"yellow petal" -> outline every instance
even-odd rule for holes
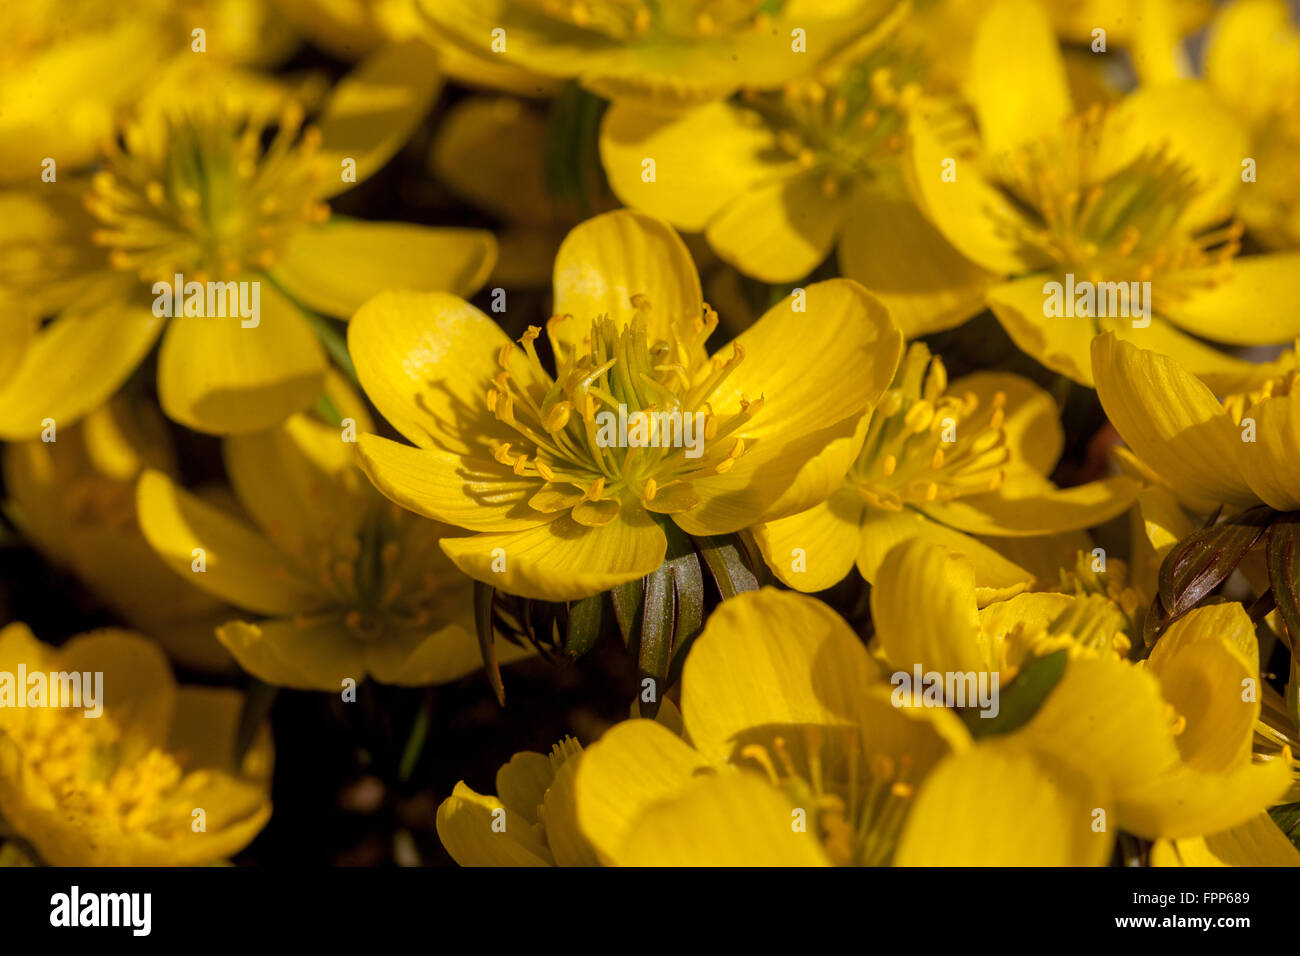
[[[411,224],[344,221],[298,232],[290,241],[282,258],[271,271],[277,283],[299,302],[319,312],[346,319],[377,292],[385,290],[442,291],[461,296],[471,295],[482,286],[496,261],[496,245],[491,233],[483,230],[436,228]]]
[[[1300,334],[1300,318],[1288,304],[1300,296],[1300,252],[1292,251],[1248,256],[1235,259],[1225,266],[1190,271],[1180,274],[1180,288],[1186,293],[1172,298],[1161,310],[1171,321],[1194,335],[1229,344],[1286,344]],[[1241,316],[1249,316],[1248,321],[1239,320]]]
[[[860,545],[856,561],[859,572],[868,581],[874,583],[878,580],[880,566],[888,552],[899,543],[918,538],[939,545],[966,558],[974,568],[977,599],[981,604],[1021,589],[1035,578],[1033,573],[1003,555],[993,547],[909,508],[897,512],[871,508],[865,512]]]
[[[1043,365],[1083,385],[1092,385],[1089,357],[1089,348],[1095,332],[1092,319],[1080,317],[1045,317],[1044,312],[1044,286],[1050,277],[1041,273],[994,286],[988,294],[988,304],[1008,334],[1019,348]]]
[[[1207,80],[1232,108],[1245,114],[1253,124],[1267,119],[1270,111],[1297,79],[1296,56],[1299,40],[1285,0],[1241,0],[1220,7],[1211,26],[1205,53],[1205,75]]]
[[[914,666],[945,672],[987,672],[996,666],[981,626],[976,606],[974,570],[969,561],[944,548],[918,537],[899,545],[890,552],[881,565],[871,595],[872,616],[881,650],[892,667],[910,674]]]
[[[478,794],[460,781],[451,794],[438,808],[436,822],[438,836],[447,852],[462,866],[481,866],[536,867],[553,865],[549,852],[534,833],[528,820],[507,810],[497,798]]]
[[[1000,0],[979,21],[972,44],[968,93],[978,115],[981,137],[989,154],[994,156],[1058,133],[1072,109],[1065,67],[1052,26],[1042,6],[1027,0]]]
[[[331,612],[319,615],[262,620],[256,623],[233,621],[219,627],[216,632],[218,638],[245,670],[267,683],[294,689],[342,692],[346,678],[359,683],[367,676],[363,658],[363,643],[346,627],[341,612]]]
[[[1279,759],[1263,764],[1242,764],[1226,772],[1200,772],[1186,765],[1178,750],[1158,680],[1152,672],[1115,659],[1076,657],[1069,662],[1064,675],[1032,719],[1013,734],[1016,744],[1051,753],[1108,782],[1116,812],[1110,824],[1148,838],[1189,836],[1228,829],[1243,823],[1270,805],[1288,788],[1291,770]]]
[[[617,859],[628,834],[646,809],[682,790],[696,774],[709,767],[709,763],[676,735],[655,721],[636,719],[618,723],[583,752],[576,773],[576,814],[579,828],[603,861],[609,862]]]
[[[516,595],[549,601],[578,600],[647,575],[662,565],[668,544],[661,528],[643,509],[628,506],[615,519],[599,527],[584,527],[566,516],[526,531],[481,534],[462,538],[443,538],[441,548],[461,570],[475,579]]]
[[[754,528],[754,538],[767,564],[782,582],[799,591],[810,593],[827,589],[842,580],[852,569],[861,536],[860,526],[864,505],[855,489],[845,486],[819,505],[790,517],[759,525]]]
[[[561,246],[554,265],[555,314],[570,317],[547,327],[558,355],[568,348],[578,346],[589,336],[592,321],[605,314],[621,328],[629,324],[635,312],[631,296],[643,294],[650,303],[650,340],[671,340],[669,322],[702,315],[702,295],[698,275],[686,246],[672,228],[658,218],[626,210],[616,210],[585,221],[570,231]]]
[[[1113,332],[1116,338],[1130,342],[1138,347],[1165,354],[1176,361],[1183,369],[1201,380],[1217,395],[1254,390],[1267,379],[1281,373],[1282,369],[1274,369],[1275,363],[1263,363],[1239,357],[1219,349],[1183,331],[1171,321],[1157,315],[1146,328],[1133,328],[1129,319],[1102,318],[1098,322],[1101,332]]]
[[[1046,755],[1037,755],[1002,745],[985,744],[946,758],[924,779],[904,826],[893,863],[903,866],[1103,866],[1109,858],[1114,838],[1114,828],[1094,829],[1095,810],[1107,811],[1093,781],[1084,773]]]
[[[866,187],[857,189],[848,208],[836,256],[843,275],[862,284],[885,304],[894,322],[908,339],[958,326],[982,310],[992,279],[988,272],[964,257],[918,210],[909,199]]]
[[[955,160],[956,147],[943,142],[933,128],[934,121],[918,111],[909,119],[909,146],[904,155],[904,174],[917,205],[939,232],[963,255],[977,265],[997,275],[1019,275],[1044,265],[1049,260],[1041,251],[1025,245],[1017,236],[1029,231],[1029,224],[1022,213],[982,177],[974,162]],[[955,179],[944,175],[949,168],[955,171]]]
[[[919,505],[920,510],[936,520],[972,534],[999,536],[1034,536],[1096,527],[1121,514],[1131,506],[1142,486],[1140,482],[1125,476],[1115,476],[1064,489],[1056,488],[1048,479],[1027,470],[1009,476],[996,491],[940,502]]]
[[[169,417],[195,430],[219,434],[242,433],[266,428],[313,404],[321,394],[326,363],[321,345],[300,310],[273,286],[253,275],[240,280],[258,282],[259,315],[251,318],[182,316],[172,318],[159,353],[158,388],[162,406]]]
[[[1202,837],[1156,841],[1151,851],[1151,866],[1212,866],[1289,867],[1300,866],[1300,853],[1267,813],[1260,813],[1242,825],[1223,832]]]
[[[1238,463],[1247,483],[1256,495],[1275,510],[1286,511],[1300,509],[1300,481],[1296,477],[1295,454],[1300,435],[1300,390],[1287,395],[1268,399],[1251,411],[1256,423],[1256,441],[1242,443]]]
[[[1108,334],[1098,338],[1093,347],[1093,364],[1097,379],[1098,397],[1110,421],[1141,460],[1173,487],[1205,499],[1243,506],[1254,504],[1255,498],[1247,486],[1238,463],[1244,458],[1240,436],[1229,415],[1206,387],[1165,356],[1137,348]]]
[[[348,344],[361,386],[383,416],[414,444],[424,448],[436,447],[458,454],[486,454],[488,440],[518,441],[517,433],[497,421],[487,408],[486,395],[501,367],[497,362],[503,348],[511,346],[509,365],[512,378],[524,388],[541,382],[522,349],[516,348],[492,319],[458,297],[443,293],[383,292],[362,306],[348,326]]]
[[[746,741],[745,732],[774,725],[810,724],[823,725],[841,724],[855,715],[865,689],[880,679],[879,669],[845,621],[820,601],[797,594],[765,588],[757,592],[747,592],[723,603],[710,617],[688,656],[682,679],[682,710],[688,735],[701,755],[712,761],[731,760]]]
[[[539,822],[539,810],[543,803],[546,791],[552,784],[555,778],[554,769],[548,756],[539,752],[525,751],[515,753],[508,762],[500,767],[496,775],[496,786],[498,799],[513,812],[533,823]]]
[[[137,505],[141,530],[155,551],[175,572],[198,587],[237,606],[260,613],[279,614],[310,610],[321,605],[322,596],[291,561],[253,528],[182,489],[164,474],[150,470],[143,473],[138,484]],[[193,570],[201,556],[203,572]]]
[[[332,196],[373,175],[400,149],[431,107],[443,82],[436,61],[424,41],[410,40],[383,45],[359,64],[336,85],[319,121],[322,140],[320,162],[325,174],[321,184],[321,196]],[[343,181],[344,160],[355,160],[355,181]]]
[[[711,248],[724,260],[746,274],[771,283],[794,281],[812,272],[827,256],[838,235],[848,207],[845,198],[827,196],[823,191],[823,172],[809,170],[792,176],[757,185],[737,197],[710,222],[706,234]]]
[[[805,867],[830,865],[822,848],[812,834],[797,826],[797,811],[789,797],[758,776],[747,773],[730,773],[696,779],[671,799],[648,808],[635,823],[615,859],[617,865],[667,867]]]
[[[87,311],[67,312],[35,334],[28,347],[17,357],[10,374],[0,384],[0,438],[15,442],[40,435],[46,419],[52,419],[57,427],[69,426],[112,396],[148,352],[166,321],[153,315],[149,307],[116,300]]]
[[[864,411],[874,405],[891,381],[902,349],[902,338],[877,300],[851,280],[835,279],[810,285],[804,292],[806,311],[795,311],[791,296],[769,309],[759,321],[718,354],[727,359],[738,346],[745,358],[706,400],[719,416],[741,413],[741,400],[765,399],[753,422],[736,433],[745,440],[745,452],[729,471],[694,483],[703,500],[698,508],[674,518],[681,527],[693,534],[726,533],[765,519],[773,519],[803,510],[821,501],[840,485],[854,448],[847,439],[858,434]],[[824,449],[831,453],[806,467]]]
[[[584,755],[580,754],[566,760],[555,774],[554,782],[546,792],[543,805],[547,843],[558,866],[597,866],[599,862],[596,852],[580,829],[577,810],[576,774]]]
[[[403,507],[423,516],[475,531],[523,531],[556,519],[560,513],[543,513],[527,505],[541,486],[537,479],[519,478],[495,460],[463,457],[428,448],[414,448],[373,435],[361,435],[358,443],[361,464],[375,486],[388,498]]]
[[[786,175],[794,169],[791,161],[774,161],[775,144],[771,129],[756,112],[720,101],[678,113],[660,113],[617,102],[606,112],[601,126],[600,145],[602,164],[612,189],[625,205],[659,216],[685,231],[700,232],[736,196],[765,179]],[[654,159],[655,178],[648,182],[643,178],[645,159]]]
[[[1158,677],[1164,696],[1186,720],[1186,727],[1176,738],[1178,749],[1189,766],[1206,771],[1226,770],[1249,759],[1254,726],[1259,714],[1259,651],[1253,623],[1239,603],[1228,603],[1196,609],[1173,624],[1158,640],[1147,664]]]

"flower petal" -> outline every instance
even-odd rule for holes
[[[1020,349],[1048,368],[1084,385],[1092,385],[1088,349],[1096,331],[1092,319],[1080,317],[1047,317],[1044,313],[1046,274],[1036,274],[995,286],[988,294],[988,304],[1008,334]]]
[[[628,210],[616,210],[585,221],[568,233],[555,259],[553,279],[556,315],[571,316],[547,326],[558,356],[567,348],[578,346],[589,336],[592,321],[605,314],[621,328],[629,324],[636,311],[631,296],[642,293],[650,302],[650,339],[670,339],[668,322],[702,315],[702,294],[698,275],[686,245],[671,227],[655,217]]]
[[[685,787],[697,773],[709,767],[709,763],[678,736],[655,721],[634,719],[618,723],[582,753],[575,779],[577,820],[580,829],[603,861],[609,862],[617,859],[627,835],[646,808],[673,795]]]
[[[288,558],[253,528],[180,488],[168,476],[150,469],[142,474],[137,489],[137,506],[141,530],[155,551],[175,572],[198,587],[241,608],[267,614],[282,614],[315,609],[323,604],[323,597]],[[204,563],[202,573],[193,570],[200,548]]]
[[[294,689],[340,692],[349,678],[360,684],[367,675],[364,660],[364,644],[346,627],[341,612],[331,612],[306,618],[278,618],[256,622],[232,621],[216,629],[217,637],[244,669],[266,683]]]
[[[1152,866],[1238,866],[1261,867],[1300,866],[1300,852],[1267,813],[1260,813],[1245,823],[1217,834],[1174,840],[1158,840],[1151,849],[1150,860]]]
[[[827,196],[822,189],[822,174],[811,170],[758,185],[736,197],[709,223],[706,235],[710,245],[718,256],[744,273],[770,283],[795,281],[811,273],[827,256],[838,235],[847,207],[844,197]]]
[[[154,316],[148,307],[117,299],[88,311],[68,311],[36,334],[0,386],[0,438],[14,442],[39,436],[45,419],[53,419],[58,427],[70,425],[107,400],[139,364],[162,330],[165,320]]]
[[[1002,427],[1006,434],[1013,461],[1027,466],[1041,474],[1050,474],[1058,462],[1065,441],[1055,398],[1024,376],[1006,372],[980,371],[963,377],[950,383],[947,393],[960,396],[973,393],[979,401],[979,408],[990,408],[996,395],[1002,394],[1004,414]]]
[[[804,593],[821,591],[839,582],[852,570],[861,537],[860,524],[865,506],[855,489],[846,485],[821,504],[792,516],[756,526],[753,531],[755,540],[768,566],[783,583]]]
[[[272,285],[253,276],[243,279],[257,284],[260,314],[254,318],[175,316],[167,329],[159,355],[158,388],[162,406],[170,418],[198,431],[220,434],[242,433],[270,427],[317,401],[322,391],[326,361],[321,345],[300,310]]]
[[[321,195],[328,197],[344,191],[374,175],[401,148],[429,110],[443,83],[436,58],[423,40],[415,39],[382,45],[336,84],[318,123],[322,139],[320,159],[325,175],[321,185]],[[342,174],[344,160],[355,160],[355,181],[344,181]]]
[[[669,867],[806,867],[830,865],[825,852],[812,834],[794,826],[797,812],[789,797],[763,778],[751,773],[731,773],[697,778],[668,800],[649,807],[631,827],[614,861],[619,865]]]
[[[1280,344],[1289,342],[1300,334],[1300,316],[1292,305],[1300,296],[1300,250],[1248,256],[1235,259],[1226,265],[1181,273],[1179,287],[1182,293],[1161,306],[1163,314],[1186,331],[1212,340],[1232,344]]]
[[[718,762],[734,759],[746,740],[745,733],[764,726],[804,724],[825,725],[843,724],[857,714],[864,691],[880,679],[880,670],[851,629],[836,613],[817,600],[793,593],[766,588],[729,599],[713,612],[690,652],[683,672],[681,707],[690,739],[703,757]]]
[[[481,866],[540,867],[554,865],[550,854],[534,833],[527,819],[511,812],[495,797],[478,794],[462,782],[458,782],[451,795],[439,806],[436,817],[436,829],[443,846],[460,866]]]
[[[598,527],[586,527],[565,516],[531,529],[443,539],[440,546],[459,568],[472,577],[514,595],[549,601],[579,600],[644,576],[662,566],[668,543],[660,526],[640,507],[627,507],[613,520]]]
[[[1121,514],[1131,506],[1142,486],[1140,482],[1125,476],[1117,476],[1063,489],[1058,488],[1047,479],[1027,470],[1007,477],[997,491],[952,500],[918,505],[919,509],[936,520],[972,534],[999,536],[1036,536],[1095,527]]]
[[[682,230],[699,233],[727,203],[762,180],[783,176],[795,168],[790,161],[774,162],[774,136],[757,112],[719,101],[679,113],[660,113],[617,102],[606,112],[601,126],[600,149],[603,167],[615,194],[628,206],[663,218]],[[643,179],[643,161],[648,158],[655,161],[655,178],[648,182]]]
[[[872,616],[881,650],[892,667],[909,673],[918,663],[923,669],[947,672],[989,672],[996,664],[981,626],[976,604],[974,568],[964,557],[918,537],[895,547],[882,562],[871,595]]]
[[[1094,831],[1094,810],[1105,807],[1088,775],[1058,760],[1000,745],[985,744],[945,758],[924,780],[906,819],[893,864],[903,866],[1103,866],[1110,856],[1114,835],[1112,830]]]
[[[1256,421],[1256,442],[1242,442],[1238,463],[1248,485],[1257,496],[1275,510],[1288,511],[1300,509],[1300,483],[1296,474],[1296,450],[1300,445],[1300,391],[1294,391],[1286,395],[1267,399],[1250,411]]]
[[[1058,134],[1065,119],[1073,112],[1064,61],[1058,47],[1056,35],[1043,7],[1028,0],[1002,0],[989,9],[978,23],[972,45],[967,91],[978,117],[981,136],[988,154],[995,156],[1010,151],[1026,143]]]
[[[1240,436],[1230,417],[1207,387],[1166,357],[1134,346],[1109,334],[1099,337],[1093,345],[1093,366],[1097,379],[1098,397],[1109,419],[1137,456],[1174,488],[1213,501],[1246,507],[1256,502],[1238,463],[1244,459]]]
[[[295,235],[271,273],[288,294],[308,307],[337,318],[348,319],[379,290],[443,291],[462,296],[472,295],[484,284],[496,260],[496,243],[491,233],[483,230],[439,228],[403,223],[344,221],[302,231]]]
[[[893,320],[907,339],[955,327],[981,311],[993,277],[959,253],[907,198],[888,194],[884,189],[857,188],[846,214],[836,257],[844,276],[860,282],[886,305]]]

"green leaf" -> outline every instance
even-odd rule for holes
[[[737,535],[723,535],[719,536],[695,537],[695,541],[699,554],[704,560],[723,599],[728,600],[745,591],[758,590],[760,583],[747,548]]]
[[[586,654],[595,644],[601,633],[604,619],[605,601],[603,593],[570,603],[563,651],[571,658],[576,660]]]
[[[644,601],[644,579],[638,579],[615,587],[609,592],[616,619],[624,644],[630,649],[637,634]]]
[[[1299,850],[1300,848],[1300,803],[1292,803],[1271,807],[1268,812],[1275,823]]]
[[[985,718],[977,708],[967,708],[961,711],[961,717],[975,738],[1011,733],[1030,720],[1062,677],[1068,662],[1068,650],[1062,649],[1026,663],[1010,684],[998,691],[999,711],[996,717]]]

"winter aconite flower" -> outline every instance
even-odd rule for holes
[[[1226,387],[1250,377],[1252,367],[1201,342],[1200,337],[1227,344],[1284,342],[1300,331],[1300,314],[1289,305],[1300,295],[1300,258],[1292,252],[1238,257],[1243,226],[1231,220],[1241,191],[1248,137],[1237,120],[1204,86],[1191,81],[1139,88],[1109,110],[1099,104],[1075,114],[1055,38],[1039,6],[1024,0],[1002,0],[981,20],[975,39],[969,92],[978,119],[983,161],[966,157],[950,130],[964,128],[938,115],[912,117],[907,171],[918,204],[948,240],[970,260],[1006,280],[988,291],[987,301],[1017,345],[1046,366],[1084,384],[1092,384],[1088,347],[1097,332],[1108,331],[1175,356],[1189,369]],[[1051,281],[1070,289],[1068,302],[1052,303]],[[1092,303],[1080,290],[1101,289]]]
[[[750,90],[734,101],[710,103],[671,115],[634,103],[614,103],[603,119],[600,142],[602,161],[613,191],[628,205],[664,217],[680,229],[704,232],[712,249],[742,272],[767,282],[792,282],[812,272],[834,247],[842,274],[861,282],[886,303],[895,321],[908,337],[958,324],[982,309],[990,277],[952,248],[912,203],[902,181],[899,158],[905,146],[909,112],[929,88],[930,63],[914,44],[898,38],[899,17],[894,17],[807,76],[788,83],[779,91]],[[654,177],[645,176],[644,157],[655,159]]]
[[[441,83],[422,46],[387,46],[339,83],[313,126],[297,99],[225,73],[196,73],[192,84],[151,95],[121,138],[108,144],[102,168],[86,181],[61,181],[0,198],[16,220],[13,239],[1,243],[0,288],[55,319],[39,331],[9,380],[0,412],[0,437],[34,437],[47,417],[68,425],[112,394],[163,334],[158,360],[158,386],[162,407],[170,418],[198,430],[222,434],[263,430],[318,399],[327,359],[302,307],[343,318],[382,287],[474,291],[491,269],[496,250],[490,234],[473,230],[443,230],[414,225],[331,220],[327,199],[372,174],[392,156],[424,114]],[[170,293],[179,282],[183,297]]]
[[[336,381],[328,394],[347,420],[341,427],[299,413],[274,430],[227,438],[224,450],[227,470],[244,515],[233,514],[184,490],[159,471],[146,471],[138,485],[139,520],[145,536],[163,560],[187,581],[258,617],[230,621],[217,629],[217,637],[245,669],[267,683],[295,688],[339,691],[349,677],[358,683],[368,675],[388,684],[421,685],[454,679],[475,669],[480,659],[472,621],[471,582],[456,571],[437,548],[438,527],[399,510],[378,496],[357,467],[349,432],[371,426],[363,406]]]
[[[122,392],[75,425],[58,428],[55,441],[35,440],[3,446],[2,456],[9,515],[27,539],[51,564],[74,573],[92,592],[141,633],[159,641],[174,659],[188,666],[208,670],[230,669],[232,659],[214,638],[214,627],[229,619],[230,609],[187,580],[180,580],[160,561],[141,533],[137,522],[135,485],[140,473],[149,467],[172,477],[178,473],[177,455],[161,414],[154,404]]]
[[[578,830],[574,804],[574,775],[584,752],[579,742],[568,736],[547,755],[531,751],[517,753],[496,772],[496,796],[478,794],[461,781],[438,809],[436,826],[439,837],[447,851],[461,866],[590,866],[597,862],[591,846]]]
[[[841,279],[817,283],[772,307],[754,326],[710,356],[704,347],[718,320],[702,299],[698,277],[683,243],[667,225],[643,214],[619,211],[591,219],[571,231],[558,253],[554,271],[555,313],[546,330],[555,360],[553,372],[538,352],[542,330],[533,326],[516,345],[485,315],[453,295],[382,294],[361,309],[350,326],[349,343],[361,383],[380,411],[415,447],[369,435],[359,440],[363,464],[380,491],[407,509],[480,534],[443,540],[442,547],[463,571],[508,593],[548,600],[575,600],[644,576],[661,566],[667,549],[663,521],[694,535],[724,534],[807,508],[832,491],[849,459],[855,425],[888,384],[901,351],[901,339],[882,306],[855,283]],[[641,432],[618,425],[640,415]]]
[[[1107,335],[1098,337],[1092,346],[1093,369],[1102,406],[1144,471],[1166,485],[1194,509],[1206,513],[1221,505],[1240,510],[1262,503],[1282,512],[1300,509],[1300,480],[1295,467],[1295,453],[1300,437],[1300,375],[1290,354],[1271,367],[1276,374],[1248,392],[1230,394],[1220,401],[1210,387],[1170,357]]]
[[[612,865],[880,865],[890,862],[919,784],[943,755],[969,747],[969,733],[948,709],[894,708],[882,669],[839,616],[813,598],[765,588],[727,600],[713,613],[686,662],[682,682],[683,736],[651,720],[621,722],[585,750],[576,778],[578,823],[603,863]]]
[[[944,760],[923,785],[905,831],[903,862],[930,865],[965,863],[985,852],[1002,863],[1014,863],[1021,852],[1055,863],[1103,862],[1109,851],[1108,835],[1118,828],[1151,839],[1211,835],[1245,824],[1285,793],[1291,778],[1290,756],[1254,763],[1251,742],[1259,712],[1260,659],[1252,622],[1240,605],[1231,603],[1196,609],[1164,632],[1144,666],[1124,659],[1130,646],[1125,613],[1101,595],[1023,594],[977,612],[972,570],[966,562],[942,548],[916,540],[900,546],[887,557],[871,605],[882,652],[893,668],[941,671],[1000,671],[1004,707],[1012,681],[1062,651],[1061,675],[1029,719],[1011,732],[983,735],[975,747]],[[1059,825],[1051,844],[1015,847],[1012,835],[1025,822],[1003,813],[991,819],[989,805],[1001,802],[998,793],[1023,789],[1035,792],[1035,819],[1045,822],[1044,839]],[[948,582],[935,600],[933,582]]]
[[[126,631],[104,630],[77,636],[57,650],[35,640],[25,625],[12,624],[0,632],[0,670],[10,675],[61,672],[101,675],[102,713],[92,718],[81,706],[0,706],[0,816],[48,864],[58,866],[210,865],[237,853],[255,837],[270,817],[269,789],[272,759],[270,733],[263,728],[238,766],[233,755],[243,696],[234,690],[177,686],[165,658],[154,644]]]
[[[1060,490],[1047,477],[1060,455],[1064,439],[1054,399],[1025,378],[1009,373],[978,372],[949,384],[943,362],[920,343],[911,346],[892,386],[867,418],[865,439],[841,486],[827,500],[804,512],[760,526],[755,536],[769,566],[788,585],[809,593],[832,586],[855,565],[867,580],[874,581],[884,555],[900,541],[917,538],[938,542],[969,557],[975,568],[977,586],[986,600],[1007,589],[1022,589],[1036,575],[998,551],[1000,540],[1042,536],[1096,526],[1128,509],[1141,484],[1121,476]]]
[[[441,30],[468,46],[545,76],[575,78],[590,91],[612,100],[634,100],[667,109],[725,97],[742,86],[774,88],[796,77],[877,20],[887,5],[876,0],[839,0],[833,3],[798,0],[774,5],[764,0],[689,0],[673,3],[632,0],[418,0],[420,8]]]

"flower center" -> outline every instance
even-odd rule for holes
[[[978,397],[970,393],[960,397],[947,394],[947,373],[940,359],[931,357],[929,351],[921,342],[910,346],[893,384],[874,410],[862,452],[848,475],[865,501],[875,507],[898,511],[906,505],[948,500],[994,490],[1001,484],[1010,454],[1003,426],[1005,395],[997,392],[987,409],[981,409]]]
[[[1244,418],[1254,416],[1260,404],[1270,399],[1284,397],[1290,394],[1300,378],[1300,369],[1294,367],[1300,350],[1300,342],[1291,352],[1284,355],[1282,360],[1293,366],[1281,374],[1265,381],[1256,390],[1229,394],[1223,397],[1222,404],[1231,416],[1235,424],[1239,426]]]
[[[1058,134],[1026,145],[994,160],[994,171],[1011,198],[1029,214],[1030,228],[1014,227],[1019,239],[1046,252],[1064,269],[1088,281],[1146,281],[1187,269],[1224,264],[1238,253],[1243,227],[1237,222],[1197,235],[1190,234],[1182,220],[1191,201],[1203,190],[1191,171],[1163,150],[1143,154],[1115,172],[1100,178],[1094,166],[1100,153],[1105,111],[1100,104],[1070,118]],[[1166,283],[1161,292],[1176,294]]]
[[[919,98],[925,70],[923,59],[892,47],[872,52],[848,65],[829,68],[820,77],[790,82],[781,92],[746,91],[745,102],[757,110],[776,131],[778,145],[800,165],[821,175],[821,190],[828,199],[837,197],[863,176],[873,179],[888,174],[905,142],[907,111]]]
[[[145,281],[170,280],[177,271],[198,282],[216,278],[231,279],[249,268],[268,269],[280,254],[287,238],[305,225],[327,221],[330,208],[315,197],[323,172],[316,160],[321,134],[313,127],[303,128],[303,108],[294,102],[283,109],[272,133],[266,118],[234,104],[205,101],[151,116],[126,128],[123,145],[110,144],[105,170],[95,175],[85,203],[102,225],[91,239],[107,249],[112,268],[136,272]]]
[[[542,330],[531,326],[521,339],[527,376],[521,375],[513,343],[504,347],[498,359],[501,367],[485,397],[489,411],[519,434],[520,442],[492,441],[492,456],[520,476],[537,476],[544,484],[528,503],[534,510],[550,513],[567,510],[578,523],[596,527],[616,518],[624,500],[637,499],[649,510],[665,514],[689,510],[699,499],[691,484],[697,478],[726,473],[745,452],[745,441],[735,434],[757,414],[764,400],[742,398],[739,411],[726,417],[713,409],[706,400],[743,360],[743,349],[734,344],[729,357],[702,358],[704,343],[717,325],[717,314],[705,304],[704,315],[670,323],[666,339],[649,340],[651,304],[643,294],[631,296],[636,315],[624,329],[605,316],[594,321],[582,345],[557,358],[557,374],[553,379],[542,365],[534,345]]]
[[[28,710],[28,718],[14,734],[26,762],[51,790],[65,812],[113,819],[126,831],[146,830],[174,838],[188,832],[194,803],[185,799],[186,794],[200,791],[207,782],[204,770],[185,774],[172,756],[154,748],[132,763],[123,763],[120,729],[107,712],[97,718],[85,718],[81,711],[47,707]]]
[[[831,861],[837,865],[879,866],[887,864],[894,850],[915,784],[909,779],[913,764],[908,754],[896,758],[884,753],[869,753],[856,728],[806,725],[795,728],[798,738],[773,737],[769,744],[751,743],[740,750],[740,758],[758,765],[774,785],[788,793],[798,809],[805,810],[807,830],[819,839]]]

